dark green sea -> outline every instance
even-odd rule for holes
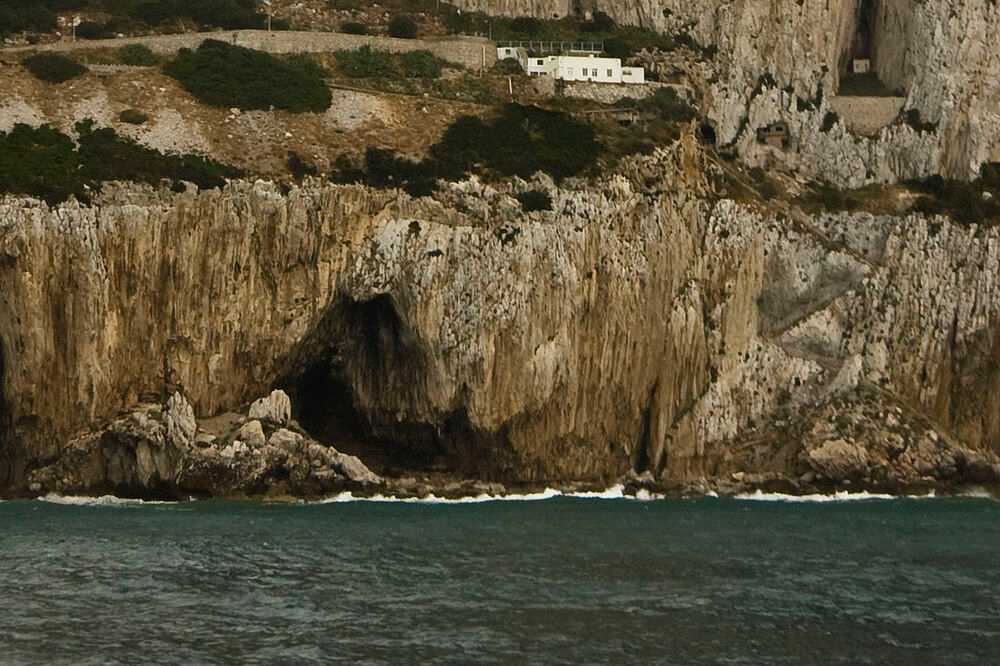
[[[1000,503],[987,499],[903,499],[801,503],[708,498],[648,501],[556,497],[542,501],[505,501],[457,504],[350,502],[294,505],[211,501],[175,504],[101,503],[87,505],[29,501],[0,502],[0,663],[5,664],[872,664],[1000,664]]]

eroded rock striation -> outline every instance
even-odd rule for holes
[[[506,482],[588,481],[605,484],[629,474],[676,487],[715,483],[793,486],[995,483],[1000,472],[1000,231],[914,216],[822,215],[721,198],[714,189],[719,169],[690,136],[593,184],[557,186],[543,176],[497,189],[473,179],[447,186],[435,199],[412,199],[396,192],[310,182],[285,194],[270,182],[234,182],[221,191],[177,194],[125,187],[109,190],[91,207],[69,204],[54,208],[21,198],[0,202],[1,481],[6,489],[117,486],[213,493],[255,492],[280,481],[289,492],[323,493],[348,479],[363,483],[413,468]],[[545,188],[553,199],[552,212],[522,213],[513,192]]]

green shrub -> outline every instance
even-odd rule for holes
[[[83,176],[94,182],[117,180],[127,180],[156,184],[165,179],[189,181],[203,188],[222,187],[227,179],[242,175],[239,171],[200,156],[164,154],[117,135],[113,128],[94,129],[90,120],[77,123],[76,129],[79,134],[78,144]]]
[[[73,195],[82,200],[86,199],[85,181],[80,174],[80,162],[72,140],[67,136],[50,127],[33,128],[19,123],[8,133],[0,133],[0,192],[29,195],[43,199],[52,204],[62,201]]]
[[[993,225],[1000,221],[1000,177],[995,181],[990,167],[984,167],[979,178],[971,182],[948,180],[936,175],[921,181],[907,181],[909,187],[922,195],[915,203],[913,210],[930,215],[938,214],[947,215],[961,224]]]
[[[51,32],[57,28],[57,14],[42,2],[24,2],[24,0],[0,0],[0,38],[22,32]]]
[[[519,61],[514,58],[507,58],[502,60],[498,60],[494,66],[493,71],[499,74],[506,75],[515,75],[524,73],[523,69]]]
[[[117,52],[117,58],[122,64],[132,66],[156,66],[159,62],[159,57],[150,49],[146,46],[141,44],[132,44],[121,47]]]
[[[517,194],[515,198],[520,202],[523,212],[544,211],[550,211],[552,208],[552,200],[549,194],[543,191],[537,190],[532,190],[523,192]]]
[[[94,129],[92,121],[82,121],[75,126],[79,135],[78,146],[67,136],[49,127],[35,128],[17,124],[8,134],[0,133],[0,191],[35,196],[54,204],[73,196],[83,201],[89,200],[88,187],[96,189],[102,181],[127,180],[156,184],[165,179],[190,181],[204,188],[222,186],[227,178],[239,177],[240,171],[200,157],[188,155],[166,155],[119,136],[111,129]]]
[[[516,17],[511,20],[509,24],[509,29],[513,32],[517,33],[526,37],[533,37],[541,35],[544,31],[545,27],[541,20],[531,17]]]
[[[418,27],[416,21],[411,17],[407,15],[397,15],[391,19],[388,28],[389,36],[404,39],[413,39],[417,37],[418,33]]]
[[[135,109],[126,109],[119,114],[119,120],[124,123],[136,125],[141,125],[147,122],[149,119],[148,115]]]
[[[400,60],[404,76],[408,78],[435,79],[440,78],[442,71],[442,62],[434,54],[427,50],[418,50],[404,53],[400,56]]]
[[[460,118],[448,128],[441,140],[431,151],[441,173],[447,178],[458,178],[479,166],[505,176],[529,177],[538,171],[543,171],[557,180],[578,174],[595,164],[602,150],[592,126],[563,113],[509,103],[504,109],[500,117],[489,122],[468,116]]]
[[[319,65],[304,57],[294,57],[282,60],[261,51],[235,46],[217,40],[207,40],[195,51],[182,49],[176,58],[165,65],[164,71],[180,82],[182,86],[202,102],[214,106],[247,110],[276,108],[293,112],[322,112],[330,107],[332,96],[324,79],[325,73]]]
[[[345,75],[352,78],[395,78],[397,75],[391,55],[386,52],[374,49],[366,45],[358,49],[352,50],[342,50],[335,53],[339,70]]]
[[[75,32],[77,37],[81,39],[104,39],[114,37],[114,33],[109,30],[107,24],[91,21],[82,21],[76,28]]]
[[[357,35],[368,35],[368,30],[367,26],[359,22],[347,22],[341,25],[341,30],[343,33]]]
[[[262,28],[266,26],[266,16],[257,12],[258,0],[139,0],[138,2],[132,1],[127,11],[129,15],[151,25],[157,25],[173,21],[186,20],[194,22],[203,27],[217,27],[227,29],[243,29]]]
[[[319,172],[316,166],[306,161],[296,152],[289,152],[286,163],[289,170],[292,174],[296,181],[300,182],[307,176],[316,176]]]
[[[64,56],[56,54],[37,54],[24,59],[23,64],[36,78],[49,83],[61,83],[77,77],[87,72],[87,68]]]

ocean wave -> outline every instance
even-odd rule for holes
[[[741,494],[734,496],[734,500],[747,501],[814,503],[860,501],[887,500],[898,499],[903,497],[889,494],[871,493],[864,491],[859,492],[839,491],[832,494],[821,494],[795,495],[780,493],[765,493],[758,489],[754,492]]]
[[[153,505],[179,504],[175,501],[158,501],[122,498],[110,495],[105,495],[97,497],[85,496],[67,496],[51,493],[38,498],[39,501],[54,504],[70,506],[79,506],[102,507]]]
[[[355,502],[394,503],[441,505],[475,504],[506,501],[510,502],[543,501],[559,498],[646,501],[650,501],[664,498],[664,496],[641,489],[634,495],[625,494],[623,485],[616,485],[602,491],[564,492],[550,487],[535,493],[497,495],[485,494],[456,498],[443,498],[432,494],[422,497],[400,497],[389,495],[356,496],[349,491],[318,501],[317,504],[329,504]]]

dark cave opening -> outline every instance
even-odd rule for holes
[[[865,59],[872,60],[875,55],[874,43],[875,35],[875,23],[877,16],[877,0],[861,0],[858,12],[857,27],[852,53],[853,59]]]
[[[715,129],[710,123],[704,123],[699,126],[698,135],[700,141],[704,146],[715,147],[717,144],[717,137]]]
[[[365,382],[368,395],[380,395],[384,392],[410,390],[410,386],[399,386],[399,369],[414,366],[414,353],[410,346],[411,335],[400,318],[390,297],[381,295],[365,301],[345,301],[335,306],[317,335],[332,342],[321,346],[322,352],[311,356],[297,374],[282,384],[292,398],[294,417],[313,438],[344,453],[357,456],[375,472],[385,476],[397,476],[405,472],[422,471],[443,471],[446,466],[436,430],[429,426],[400,422],[384,414],[373,414],[371,419],[360,407],[352,381]]]

